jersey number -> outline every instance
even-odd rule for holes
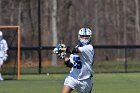
[[[82,64],[80,60],[80,57],[73,57],[74,65],[73,63],[73,68],[81,69],[82,68]]]

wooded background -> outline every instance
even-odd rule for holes
[[[76,45],[77,41],[77,33],[80,28],[85,27],[89,27],[93,32],[92,44],[97,45],[139,45],[140,43],[140,17],[139,19],[140,11],[140,1],[138,0],[40,0],[40,9],[41,25],[40,23],[41,29],[41,35],[42,45],[45,46],[52,46],[53,37],[52,28],[53,28],[52,21],[53,13],[56,12],[56,14],[55,19],[56,17],[57,37],[58,41],[61,40],[67,45]],[[20,25],[21,27],[21,42],[22,46],[37,46],[38,44],[38,10],[38,0],[0,0],[0,25]],[[56,10],[53,9],[54,6],[56,6]],[[55,1],[57,3],[52,3]]]
[[[93,34],[92,39],[92,44],[95,45],[139,45],[140,43],[140,1],[138,0],[0,0],[0,25],[19,25],[21,28],[21,47],[29,47],[38,46],[38,42],[39,32],[38,30],[40,25],[41,36],[41,46],[53,46],[57,44],[60,40],[63,40],[63,43],[69,46],[75,46],[78,42],[78,36],[77,34],[79,29],[83,27],[88,27],[92,30]],[[39,23],[40,20],[40,24]]]

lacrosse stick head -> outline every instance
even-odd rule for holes
[[[59,49],[62,48],[66,48],[66,45],[64,44],[59,44],[55,47]]]

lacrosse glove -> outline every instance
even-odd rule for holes
[[[57,54],[59,58],[63,59],[66,55],[66,52],[62,52],[61,49],[61,48],[65,48],[67,46],[64,44],[59,44],[55,47],[57,48],[54,48],[53,52]]]

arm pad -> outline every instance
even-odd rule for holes
[[[75,53],[79,53],[78,50],[78,48],[73,48],[67,47],[66,49],[66,53],[70,53],[71,54]]]
[[[70,58],[67,62],[66,60],[65,63],[66,66],[71,68],[72,66],[73,68],[73,64],[70,62]]]

